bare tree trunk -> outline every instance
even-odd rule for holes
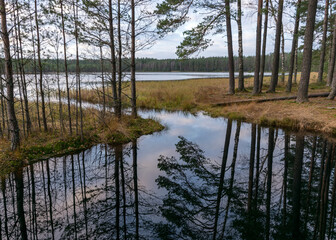
[[[333,75],[332,87],[331,91],[328,97],[329,100],[333,100],[335,98],[336,94],[336,74]]]
[[[259,88],[259,93],[263,92],[262,91],[264,75],[265,67],[266,50],[267,38],[267,33],[269,9],[269,0],[266,0],[265,13],[264,25],[263,40],[262,53],[260,71]]]
[[[55,129],[54,113],[53,108],[51,102],[51,89],[49,88],[49,84],[47,87],[47,91],[48,103],[50,116],[52,124],[52,128]]]
[[[131,37],[132,41],[131,46],[131,84],[132,106],[132,115],[135,119],[137,116],[136,97],[136,78],[135,74],[136,70],[135,55],[135,43],[136,39],[135,24],[135,4],[134,0],[131,0],[131,9],[132,13],[131,26]],[[237,0],[239,1],[241,0]]]
[[[37,45],[37,54],[38,58],[39,76],[39,84],[41,97],[42,111],[42,117],[44,129],[44,131],[48,131],[47,121],[46,117],[45,106],[44,94],[43,85],[43,71],[41,57],[41,43],[40,39],[39,22],[37,12],[38,12],[37,7],[37,0],[34,1],[35,5],[35,21],[36,27]]]
[[[308,11],[307,22],[306,26],[304,42],[304,50],[303,54],[302,71],[301,78],[298,91],[298,96],[296,101],[300,103],[303,102],[307,102],[308,100],[308,89],[311,69],[312,53],[312,48],[314,36],[313,37],[314,30],[316,13],[317,5],[317,0],[311,0],[310,2],[309,0]]]
[[[4,0],[0,0],[1,27],[1,34],[4,46],[5,62],[6,87],[7,91],[7,109],[8,113],[9,123],[8,127],[10,132],[11,146],[11,150],[15,150],[19,147],[20,143],[20,132],[16,116],[14,102],[14,84],[13,75],[12,62],[10,50],[9,34],[7,30],[7,24],[5,4]]]
[[[28,9],[30,17],[30,25],[32,41],[33,53],[33,60],[34,78],[35,82],[36,100],[36,107],[38,123],[39,130],[41,130],[41,124],[39,106],[39,93],[38,86],[37,71],[36,58],[35,39],[34,31],[33,26],[33,14],[31,14],[30,10],[30,6],[28,3]]]
[[[74,0],[73,3],[75,23],[75,32],[76,52],[76,81],[78,84],[78,93],[80,121],[80,135],[82,141],[83,139],[83,111],[82,107],[81,88],[81,78],[80,74],[79,55],[79,46],[78,27],[78,4],[79,4],[78,0]]]
[[[238,34],[238,43],[239,51],[238,49],[239,57],[239,73],[238,90],[241,91],[245,91],[244,82],[244,69],[243,50],[243,45],[242,26],[241,19],[242,15],[241,4],[241,0],[237,0],[237,11],[238,9],[237,16]]]
[[[326,42],[328,26],[329,1],[330,0],[326,0],[325,3],[325,9],[323,25],[323,32],[321,46],[321,51],[319,67],[318,78],[318,82],[321,83],[323,79],[324,66],[325,58]]]
[[[297,84],[297,80],[298,66],[298,46],[296,46],[295,57],[295,66],[294,79],[294,83]]]
[[[284,84],[285,80],[285,43],[284,32],[283,25],[282,23],[281,32],[281,75],[282,73],[281,79],[281,83]]]
[[[229,60],[228,64],[229,70],[229,89],[228,93],[230,94],[234,94],[235,92],[235,85],[234,66],[234,59],[233,54],[232,37],[231,22],[230,5],[230,0],[225,0],[226,18],[226,29],[227,33],[228,53],[228,58]]]
[[[16,60],[15,62],[16,74],[17,81],[19,93],[19,98],[21,110],[22,120],[22,130],[24,137],[26,136],[25,119],[25,113],[23,105],[22,95],[22,91],[20,79],[20,75],[18,71],[19,69],[18,64],[19,60],[18,58],[16,45],[14,43],[14,47],[16,54],[15,52]]]
[[[273,57],[272,72],[272,74],[270,86],[268,90],[268,92],[275,92],[276,87],[278,83],[279,62],[280,47],[281,35],[282,22],[283,8],[283,0],[279,0],[278,13],[278,15],[276,25],[276,30],[275,41]]]
[[[106,99],[105,84],[104,69],[104,65],[103,54],[102,45],[100,44],[100,54],[101,70],[102,85],[103,95],[103,116],[105,116],[106,110]]]
[[[64,66],[66,82],[67,101],[68,112],[69,130],[69,131],[72,136],[72,128],[71,109],[70,97],[69,82],[68,72],[67,53],[67,45],[65,31],[65,23],[63,9],[63,0],[60,0],[61,15],[62,23],[63,44],[64,48]]]
[[[19,48],[17,26],[17,20],[16,11],[13,11],[12,18],[12,19],[14,26],[14,36],[15,40],[13,44],[14,53],[15,59],[16,57],[14,64],[15,62],[16,76],[16,80],[18,85],[19,95],[19,100],[21,109],[22,121],[22,131],[25,138],[26,136],[26,132],[25,117],[25,113],[23,103],[22,93],[23,91],[21,85],[22,87],[22,70],[20,65],[19,52]]]
[[[109,0],[109,25],[110,39],[111,65],[111,69],[112,77],[111,81],[113,97],[114,101],[114,109],[116,114],[119,110],[117,109],[118,107],[118,99],[117,90],[116,67],[116,61],[115,50],[114,33],[113,20],[113,16],[112,12],[113,12],[112,4],[112,0]]]
[[[121,101],[122,95],[121,97],[122,91],[122,68],[122,49],[121,30],[121,0],[118,0],[118,101],[117,105],[118,105],[116,114],[119,120],[121,119]]]
[[[298,38],[298,34],[300,19],[300,14],[301,0],[298,0],[297,5],[296,13],[296,17],[294,29],[293,36],[292,44],[290,61],[289,66],[288,82],[287,83],[286,90],[287,92],[291,92],[292,88],[292,82],[294,67],[294,60],[295,62],[295,67],[297,64],[296,58],[297,56],[297,52]],[[295,72],[295,84],[296,82],[296,70]]]
[[[2,132],[1,136],[2,138],[5,132],[6,127],[5,114],[5,110],[4,97],[3,80],[2,76],[0,76],[0,96],[1,112],[2,128]],[[1,71],[2,73],[2,68]]]
[[[261,38],[262,18],[262,14],[263,0],[258,0],[258,14],[257,21],[256,40],[256,52],[255,65],[254,82],[254,86],[252,94],[254,95],[259,93],[261,89],[260,88],[259,76],[260,66],[260,58],[261,42]]]
[[[18,39],[19,43],[18,47],[20,50],[20,62],[19,60],[20,71],[22,82],[23,98],[24,96],[25,112],[27,128],[27,133],[29,134],[31,131],[31,126],[32,126],[29,109],[28,101],[27,88],[26,77],[23,60],[23,49],[22,45],[21,28],[21,22],[20,18],[19,11],[18,1],[16,1],[17,15],[17,19]]]
[[[2,93],[3,93],[2,90],[2,76],[0,76],[0,101],[1,113],[0,111],[1,115],[0,130],[0,138],[2,138],[4,134],[5,128],[5,124],[4,107],[4,103]]]
[[[334,23],[333,37],[331,51],[330,56],[331,54],[331,57],[328,66],[327,86],[331,86],[332,84],[334,72],[335,65],[336,49],[336,17]]]
[[[56,54],[56,61],[57,81],[58,93],[59,109],[60,121],[60,125],[62,136],[64,132],[63,112],[63,106],[61,96],[60,79],[59,61],[59,54],[58,49],[57,47]]]

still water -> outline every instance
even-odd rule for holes
[[[2,180],[0,198],[0,239],[335,239],[335,229],[334,225],[336,188],[335,160],[334,156],[335,150],[334,144],[321,136],[298,133],[291,133],[280,129],[264,128],[256,125],[219,118],[212,118],[201,113],[194,115],[182,112],[144,111],[139,114],[144,117],[155,117],[168,127],[162,132],[144,136],[133,142],[122,146],[98,145],[77,154],[49,159],[18,170],[7,178]]]
[[[136,72],[136,81],[163,81],[196,79],[217,78],[229,78],[229,72]],[[104,76],[100,73],[81,73],[81,80],[82,88],[100,87],[102,83],[102,77],[104,77],[104,81],[108,83],[111,77],[109,73],[104,73]],[[47,86],[53,89],[57,89],[57,82],[59,77],[60,83],[60,87],[65,89],[65,84],[66,82],[64,73],[62,73],[58,76],[57,74],[53,73],[49,73],[44,75],[44,81],[49,84]],[[69,87],[74,88],[76,84],[76,75],[73,73],[69,73]],[[26,77],[28,82],[35,82],[35,75],[31,74],[27,74]],[[122,77],[123,77],[123,81],[130,81],[130,73],[124,73]],[[246,72],[244,76],[251,76],[254,74]],[[266,77],[272,73],[265,73]],[[238,76],[238,73],[235,73],[235,76]]]

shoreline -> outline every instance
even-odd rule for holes
[[[18,168],[27,166],[33,163],[46,160],[55,157],[59,157],[86,150],[95,145],[100,144],[108,144],[113,146],[128,143],[140,137],[162,131],[166,128],[160,123],[157,120],[151,119],[138,118],[134,119],[130,116],[124,115],[121,122],[116,122],[117,120],[113,118],[106,118],[106,122],[96,125],[90,125],[84,132],[83,140],[80,136],[74,134],[72,135],[65,134],[63,137],[59,129],[54,129],[47,132],[39,132],[35,129],[27,138],[23,138],[21,145],[16,151],[12,152],[10,149],[10,144],[8,140],[4,138],[0,139],[0,177],[3,178]]]
[[[246,76],[245,81],[246,92],[238,92],[234,95],[227,95],[228,84],[226,80],[213,78],[176,81],[159,81],[151,82],[137,81],[137,91],[138,95],[137,104],[140,109],[150,109],[174,111],[184,111],[192,113],[203,111],[207,114],[213,117],[223,117],[242,120],[252,123],[259,124],[269,127],[276,127],[298,131],[306,131],[320,133],[332,137],[336,137],[336,101],[328,100],[324,97],[316,98],[311,98],[308,103],[296,103],[295,99],[285,99],[267,102],[263,102],[264,99],[273,98],[285,98],[297,95],[297,84],[293,84],[293,92],[287,93],[284,85],[279,77],[279,85],[276,93],[266,93],[270,81],[270,77],[264,77],[264,84],[263,93],[255,96],[251,95],[253,84],[253,78]],[[326,87],[324,83],[317,83],[317,73],[312,73],[309,89],[310,94],[315,95],[329,92],[330,88]],[[85,101],[92,103],[98,103],[102,100],[95,94],[94,90],[84,90],[82,97]],[[236,104],[233,102],[246,101],[247,102]]]

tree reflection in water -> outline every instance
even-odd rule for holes
[[[144,176],[140,174],[143,156],[136,140],[124,146],[115,146],[99,145],[80,153],[36,163],[25,168],[19,168],[7,177],[1,179],[0,210],[0,239],[215,239],[335,239],[336,168],[335,153],[335,143],[320,136],[306,136],[300,133],[290,133],[275,129],[269,129],[229,120],[226,126],[226,133],[223,137],[223,151],[219,161],[207,158],[206,153],[197,144],[183,137],[178,138],[175,156],[152,156],[154,160],[152,164],[157,166],[159,174],[155,176],[156,188],[143,180]]]

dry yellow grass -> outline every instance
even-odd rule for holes
[[[325,133],[329,135],[336,136],[336,101],[331,101],[324,98],[314,98],[307,103],[299,104],[294,101],[279,101],[275,102],[253,103],[242,105],[233,105],[225,107],[210,107],[206,109],[210,114],[216,116],[225,116],[244,119],[247,121],[270,126],[289,128],[299,130],[319,132]]]
[[[203,110],[215,116],[223,116],[246,119],[247,121],[264,124],[305,130],[318,131],[331,134],[336,134],[336,118],[335,101],[326,100],[321,98],[317,99],[311,99],[309,103],[298,104],[294,101],[282,101],[262,103],[254,103],[242,105],[234,105],[223,107],[213,107],[215,103],[232,102],[249,99],[270,98],[275,97],[296,95],[297,89],[297,84],[293,85],[292,93],[285,92],[285,85],[279,76],[279,85],[276,93],[265,93],[269,85],[270,77],[265,77],[264,84],[263,93],[257,96],[252,96],[251,93],[253,85],[253,77],[249,77],[245,79],[245,86],[248,92],[238,92],[234,95],[228,95],[228,79],[223,78],[217,79],[198,79],[178,81],[169,81],[137,82],[137,99],[138,107],[149,108],[173,110],[185,110],[193,112]],[[312,73],[309,88],[309,93],[329,92],[331,90],[323,84],[317,83],[317,73]],[[93,90],[83,91],[83,99],[94,103],[101,102],[101,98]],[[129,95],[129,89],[125,87],[125,93]],[[125,97],[124,102],[129,101]],[[287,82],[287,75],[284,80]],[[236,79],[236,86],[239,84]],[[300,74],[297,79],[299,80]]]

